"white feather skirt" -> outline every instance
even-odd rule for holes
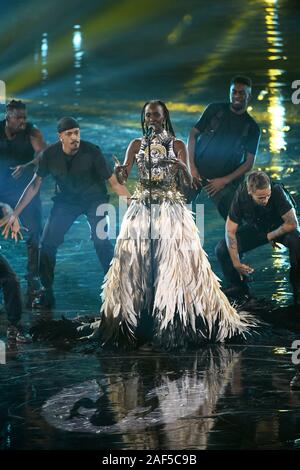
[[[219,280],[212,270],[206,254],[201,245],[198,231],[191,212],[181,203],[166,200],[158,205],[152,205],[151,211],[152,245],[149,240],[150,210],[143,202],[137,201],[132,202],[124,218],[116,245],[113,259],[103,285],[102,298],[101,319],[92,326],[94,330],[100,328],[103,345],[110,344],[119,347],[126,344],[136,346],[139,342],[150,338],[164,347],[176,347],[186,345],[194,345],[207,340],[221,342],[237,334],[245,335],[255,324],[253,318],[245,312],[238,313],[221,290]]]

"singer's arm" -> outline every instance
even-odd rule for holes
[[[126,149],[125,159],[122,166],[126,166],[128,177],[129,175],[131,170],[134,162],[135,156],[139,151],[141,143],[141,139],[133,139],[128,146],[127,151]]]

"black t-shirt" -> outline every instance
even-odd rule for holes
[[[196,154],[195,158],[197,167],[201,176],[208,178],[212,178],[224,176],[231,173],[244,163],[246,152],[256,154],[260,136],[260,129],[252,117],[246,112],[239,115],[230,110],[230,103],[212,103],[206,108],[195,127],[200,133],[197,139],[196,147]],[[212,119],[219,120],[218,124],[213,136],[209,138],[208,144],[201,150],[202,144],[201,139],[207,139],[207,133],[211,132],[210,127]],[[200,148],[198,153],[197,148]]]
[[[282,216],[294,207],[281,185],[274,183],[271,187],[271,196],[266,206],[260,206],[254,202],[252,198],[248,193],[246,183],[242,183],[239,187],[234,197],[229,213],[229,218],[234,222],[240,225],[240,224],[245,223],[256,227],[263,232],[267,232],[280,226],[283,222]]]
[[[8,139],[5,132],[5,120],[0,122],[0,194],[4,195],[14,194],[24,190],[25,186],[29,183],[33,175],[33,167],[27,168],[19,179],[15,179],[11,176],[12,172],[11,167],[28,163],[34,158],[34,150],[30,138],[31,132],[33,128],[33,124],[29,122],[26,124],[26,128],[22,131],[18,132],[12,140]]]
[[[92,201],[107,202],[108,196],[105,181],[112,176],[112,171],[105,159],[99,147],[89,142],[81,140],[78,152],[71,157],[63,152],[61,142],[57,142],[49,147],[44,151],[39,163],[37,175],[44,178],[50,174],[56,182],[57,188],[57,197],[62,200],[69,202],[83,203]]]

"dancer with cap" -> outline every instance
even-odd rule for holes
[[[128,190],[123,185],[119,184],[116,178],[105,159],[99,147],[87,141],[81,140],[79,123],[73,117],[64,117],[58,121],[57,129],[59,138],[58,142],[49,146],[43,153],[37,171],[18,202],[13,213],[7,221],[4,231],[8,234],[15,220],[38,192],[43,179],[50,174],[56,182],[55,194],[53,198],[54,204],[42,235],[40,255],[40,277],[43,288],[35,303],[35,307],[41,307],[50,308],[54,306],[55,300],[53,292],[54,272],[57,249],[63,243],[65,235],[76,219],[83,214],[87,217],[91,230],[91,235],[97,255],[102,265],[105,274],[108,270],[113,254],[113,248],[107,232],[100,239],[96,233],[96,227],[101,220],[105,221],[105,216],[97,216],[96,212],[99,205],[107,203],[109,199],[105,182],[108,181],[113,191],[120,196],[130,197]]]

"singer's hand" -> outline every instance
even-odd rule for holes
[[[113,155],[113,159],[115,163],[114,170],[115,174],[117,179],[120,184],[124,185],[128,178],[128,164],[124,165],[121,165],[120,161],[118,159],[115,155]]]
[[[187,185],[191,188],[193,187],[193,179],[191,174],[188,169],[187,165],[180,159],[176,158],[164,158],[160,160],[160,161],[164,163],[170,163],[175,165],[183,172],[185,180]]]
[[[163,163],[168,163],[172,164],[177,165],[177,166],[187,170],[187,166],[186,165],[182,160],[175,158],[164,158],[159,161]]]

